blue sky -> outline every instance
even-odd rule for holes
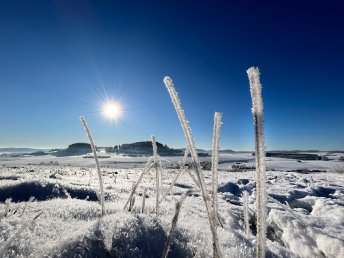
[[[154,1],[73,1],[1,1],[0,11],[0,147],[65,147],[73,142],[88,141],[78,118],[83,113],[89,123],[97,145],[106,146],[149,139],[153,133],[159,141],[173,147],[185,147],[185,141],[176,115],[163,81],[163,76],[168,75],[173,79],[194,134],[197,147],[211,149],[213,115],[215,111],[223,112],[223,125],[221,135],[221,149],[253,150],[253,130],[249,89],[246,69],[255,65],[261,69],[263,89],[267,149],[344,149],[344,89],[343,85],[344,35],[343,4],[339,1]],[[100,107],[106,95],[118,99],[126,110],[117,125],[105,123],[100,114]]]

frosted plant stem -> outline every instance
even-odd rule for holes
[[[252,67],[247,70],[247,72],[249,79],[251,96],[252,100],[252,110],[254,121],[255,136],[256,168],[257,199],[256,201],[257,217],[257,258],[265,258],[266,234],[266,176],[265,153],[264,131],[263,116],[263,104],[261,90],[262,92],[262,87],[260,81],[260,73],[258,68]]]
[[[217,228],[218,212],[218,198],[217,194],[218,184],[218,163],[219,157],[218,159],[219,145],[220,131],[222,114],[218,112],[215,112],[214,117],[213,139],[212,148],[212,168],[211,166],[212,172],[212,195],[213,213],[214,217],[213,217],[215,229]]]
[[[192,179],[198,188],[200,188],[200,185],[196,178],[194,176],[188,168],[185,169],[186,171]]]
[[[128,205],[138,186],[142,179],[145,173],[146,174],[154,165],[155,164],[150,161],[152,161],[152,157],[151,156],[148,160],[148,161],[145,166],[137,182],[134,187],[133,187],[130,195],[124,207],[125,210]]]
[[[183,169],[179,169],[178,173],[177,174],[173,180],[170,186],[163,196],[162,197],[159,202],[160,203],[162,202],[171,191],[173,188],[176,182],[179,177],[185,170]]]
[[[19,216],[20,217],[22,217],[24,214],[26,210],[29,203],[34,201],[35,197],[32,196],[28,199],[30,200],[26,202],[24,207],[22,211]]]
[[[141,213],[144,213],[145,204],[146,194],[146,190],[147,190],[145,187],[143,192],[142,199],[142,206]]]
[[[30,224],[33,224],[36,219],[42,215],[44,211],[41,211],[31,220],[27,222],[23,223],[22,227],[1,247],[3,248],[0,248],[0,254],[5,254],[5,252],[8,248],[22,233]]]
[[[163,170],[161,158],[158,154],[157,156],[158,160],[159,174],[159,186],[161,190],[162,188],[163,181],[162,180]]]
[[[203,201],[204,201],[207,214],[211,230],[213,240],[214,252],[213,257],[221,257],[220,249],[218,243],[217,232],[213,222],[213,213],[209,203],[209,200],[205,186],[204,177],[201,168],[200,163],[195,145],[191,131],[187,121],[179,99],[171,78],[167,77],[164,78],[164,82],[170,95],[170,96],[175,108],[187,141],[193,161],[195,165],[195,170],[202,194]]]
[[[172,235],[177,223],[180,211],[182,204],[186,198],[186,197],[192,193],[192,190],[188,190],[188,191],[184,193],[176,204],[175,214],[172,220],[172,224],[168,234],[167,240],[166,240],[163,252],[162,258],[167,258],[168,256],[169,249],[172,241]]]
[[[243,208],[244,216],[245,232],[247,237],[250,237],[250,233],[249,220],[249,208],[248,197],[248,193],[249,192],[245,191],[243,193]]]
[[[128,211],[132,211],[132,209],[135,203],[135,195],[133,195],[130,200],[129,202],[129,206]],[[134,182],[132,185],[132,190],[134,187]]]
[[[185,170],[185,165],[188,154],[189,153],[189,149],[187,147],[184,153],[184,156],[180,165],[180,168],[177,174],[173,180],[170,186],[166,192],[162,197],[159,202],[160,204],[170,192],[173,188],[176,182],[179,177]]]
[[[98,174],[100,190],[100,196],[101,206],[102,211],[101,213],[103,217],[105,214],[105,206],[104,201],[105,203],[104,196],[103,183],[101,171],[99,162],[96,149],[91,132],[88,126],[84,117],[82,116],[80,116],[80,118],[81,122],[85,129],[87,135],[89,139],[90,144],[92,149],[95,161]]]
[[[153,134],[151,137],[153,150],[153,159],[155,171],[156,177],[156,204],[155,211],[158,216],[159,210],[159,187],[160,183],[159,176],[158,162],[157,147],[156,142],[156,138]]]

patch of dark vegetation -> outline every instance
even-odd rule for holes
[[[239,172],[252,171],[256,169],[255,166],[248,166],[244,164],[236,164],[232,165],[232,166],[230,171],[233,172]]]
[[[83,188],[79,188],[65,187],[58,184],[42,182],[40,181],[33,181],[29,182],[22,182],[18,184],[11,185],[5,186],[0,188],[0,202],[4,202],[6,199],[11,198],[13,202],[25,202],[29,200],[32,195],[36,200],[41,201],[57,198],[65,198],[69,197],[77,199],[86,199],[92,201],[98,201],[98,198],[96,192],[90,189]]]
[[[277,151],[275,152],[266,152],[266,157],[272,157],[283,158],[301,160],[321,160],[322,158],[322,157],[316,154],[299,153],[291,152]],[[253,157],[255,154],[256,153],[252,153]]]
[[[21,178],[18,176],[0,176],[0,180],[17,180]]]
[[[327,172],[326,170],[311,170],[304,168],[306,169],[301,169],[289,170],[286,172],[294,172],[304,174],[318,173]]]
[[[249,179],[238,179],[237,184],[247,185],[249,183]]]
[[[193,187],[189,185],[180,183],[175,183],[175,186],[182,188],[188,189],[192,189]]]

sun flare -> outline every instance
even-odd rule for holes
[[[122,113],[122,109],[121,105],[117,102],[111,101],[107,101],[109,102],[104,103],[102,107],[102,114],[104,118],[108,121],[112,122],[116,120],[121,117]]]

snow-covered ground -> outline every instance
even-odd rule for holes
[[[134,205],[130,212],[123,209],[128,199],[133,185],[138,179],[148,157],[128,157],[113,155],[109,158],[100,159],[104,182],[106,215],[101,218],[101,207],[99,203],[99,185],[93,159],[80,157],[55,157],[51,156],[31,157],[0,158],[0,257],[161,257],[175,211],[175,204],[184,192],[195,187],[194,183],[188,173],[183,173],[178,180],[171,195],[161,202],[159,216],[155,214],[155,198],[156,194],[155,171],[146,174],[136,192]],[[338,161],[339,154],[331,157],[331,161],[304,161],[276,158],[267,158],[267,189],[269,197],[267,217],[267,257],[344,257],[344,162]],[[218,191],[220,220],[223,227],[219,226],[218,231],[221,252],[223,257],[255,257],[255,192],[254,171],[239,172],[231,171],[231,165],[239,163],[249,167],[254,165],[254,157],[249,153],[220,154],[219,167],[219,186]],[[212,239],[204,205],[201,194],[196,192],[184,200],[173,236],[169,257],[212,257]],[[162,193],[166,192],[179,169],[172,168],[182,157],[167,157],[163,162],[163,169]],[[245,234],[243,218],[243,191],[249,192],[250,224],[250,235]],[[204,171],[205,181],[209,192],[211,188],[211,171]],[[146,189],[145,207],[142,214],[143,189]],[[210,157],[204,157],[202,161],[209,161]],[[318,169],[325,172],[310,172]],[[280,204],[291,208],[284,209]],[[308,173],[290,172],[300,171]]]

